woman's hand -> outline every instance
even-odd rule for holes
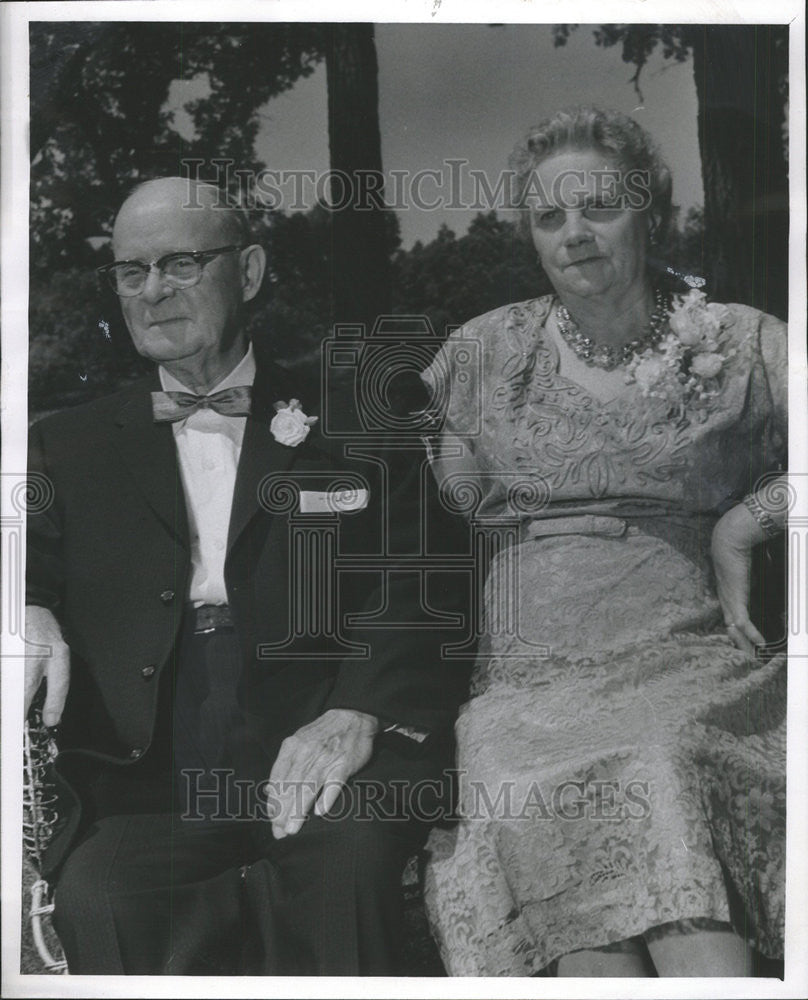
[[[726,512],[717,523],[713,531],[711,551],[717,583],[718,594],[729,636],[736,646],[751,656],[755,656],[755,647],[765,643],[765,639],[749,618],[749,605],[752,549],[765,540],[765,533],[752,514],[742,503]]]

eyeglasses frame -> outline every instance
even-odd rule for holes
[[[176,290],[182,290],[196,286],[201,280],[205,266],[218,256],[224,254],[244,250],[247,245],[227,245],[203,251],[173,251],[149,263],[135,259],[118,260],[96,268],[96,273],[106,278],[114,293],[123,298],[131,298],[141,294],[152,269],[156,267],[162,279],[166,280],[164,269],[166,261],[173,257],[192,257],[196,263],[201,264],[199,276],[193,283],[179,286],[168,284]],[[136,292],[122,294],[116,286],[114,275],[114,268],[127,264],[131,265],[135,264],[140,265],[145,269],[145,276],[143,286]]]

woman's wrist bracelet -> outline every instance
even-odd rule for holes
[[[783,529],[777,525],[771,516],[762,505],[755,494],[750,494],[743,499],[742,503],[753,516],[764,532],[767,538],[775,538],[779,536]]]

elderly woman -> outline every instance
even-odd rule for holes
[[[755,658],[763,638],[749,618],[750,553],[783,526],[789,487],[764,475],[778,471],[785,456],[786,329],[779,320],[746,306],[711,304],[699,290],[676,295],[654,280],[648,251],[664,232],[671,206],[671,176],[645,131],[625,115],[584,108],[556,114],[532,130],[512,158],[521,205],[553,294],[497,309],[453,334],[423,378],[448,404],[442,438],[434,448],[433,467],[449,504],[474,496],[477,531],[495,538],[497,525],[516,525],[515,540],[492,558],[485,584],[485,626],[471,692],[457,724],[460,825],[433,833],[426,885],[427,910],[447,968],[454,975],[700,975],[750,975],[753,951],[781,957],[784,905],[785,657]]]

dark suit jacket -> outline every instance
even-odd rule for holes
[[[302,445],[290,448],[275,441],[269,429],[273,399],[301,398],[306,412],[318,414],[317,401],[297,392],[280,370],[262,368],[256,381],[252,414],[247,421],[232,507],[225,571],[227,594],[245,662],[240,695],[245,713],[245,767],[256,780],[267,777],[282,739],[329,708],[352,708],[378,716],[384,724],[397,723],[433,732],[448,731],[465,692],[468,663],[441,660],[441,643],[462,641],[463,629],[433,615],[460,611],[470,587],[465,573],[407,571],[404,556],[417,556],[424,537],[432,554],[457,552],[464,543],[463,529],[440,508],[424,456],[411,449],[387,451],[364,438],[353,442],[357,454],[346,458],[344,441],[332,441],[314,429]],[[141,758],[153,741],[161,675],[177,642],[190,573],[188,524],[171,425],[152,422],[149,391],[160,388],[156,373],[109,397],[47,418],[32,428],[29,466],[52,481],[55,500],[47,510],[29,515],[27,602],[54,610],[71,651],[71,684],[60,735],[61,761],[77,757],[127,766]],[[331,516],[339,522],[339,555],[355,559],[351,571],[334,576],[318,600],[330,604],[336,620],[365,616],[344,628],[342,638],[327,640],[293,621],[295,583],[290,576],[289,513],[269,512],[258,487],[268,474],[286,475],[307,490],[326,490],[339,472],[354,472],[370,485],[370,502],[362,512]],[[46,860],[46,871],[58,867],[79,826],[78,809],[73,807]],[[345,655],[345,642],[369,649],[369,656]],[[378,561],[401,572],[381,576]]]

